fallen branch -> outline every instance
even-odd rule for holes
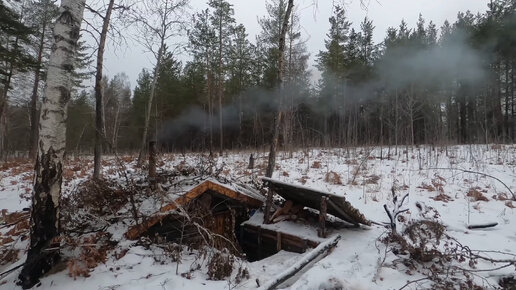
[[[271,280],[258,289],[263,290],[268,290],[275,289],[281,284],[293,276],[304,268],[308,264],[324,254],[325,254],[336,246],[341,237],[339,235],[321,244],[307,254],[300,260],[292,266],[287,269]]]
[[[471,229],[475,229],[488,228],[497,226],[499,224],[496,222],[492,222],[494,223],[480,224],[474,225],[470,225],[466,228]]]
[[[456,170],[461,171],[467,173],[478,174],[483,176],[492,178],[496,180],[502,184],[511,194],[513,198],[514,201],[516,201],[516,194],[502,181],[498,178],[494,176],[481,172],[474,171],[457,168],[429,168],[426,170]]]
[[[0,279],[2,279],[8,275],[10,273],[25,265],[25,263],[23,263],[21,264],[16,266],[8,270],[1,273],[0,274]]]

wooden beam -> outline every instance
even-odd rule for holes
[[[326,227],[327,207],[327,203],[328,197],[322,196],[324,197],[321,197],[320,211],[319,214],[319,223],[318,236],[324,238],[326,238]]]

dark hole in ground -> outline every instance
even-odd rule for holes
[[[296,236],[277,232],[272,230],[262,228],[252,225],[246,224],[238,229],[239,242],[243,250],[246,254],[247,260],[251,262],[263,259],[273,255],[282,250],[299,253],[304,253],[307,248],[316,247],[317,243],[300,238]]]

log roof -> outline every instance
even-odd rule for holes
[[[152,215],[147,220],[140,224],[132,227],[125,234],[128,239],[136,239],[154,225],[161,221],[169,214],[178,208],[186,205],[191,201],[199,197],[206,192],[212,192],[229,199],[237,201],[250,207],[251,208],[258,208],[264,203],[264,197],[256,191],[242,185],[232,184],[233,185],[223,184],[213,180],[205,180],[189,190],[184,194],[177,197],[167,204],[160,208],[160,210]]]
[[[344,196],[337,195],[330,193],[302,186],[290,184],[270,178],[263,177],[262,179],[266,185],[274,191],[274,192],[287,200],[290,200],[296,203],[313,209],[320,210],[321,198],[324,197],[328,197],[327,206],[327,212],[330,214],[355,225],[362,224],[367,225],[371,225],[371,223],[359,210],[355,208],[348,202]]]

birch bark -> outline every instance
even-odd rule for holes
[[[74,58],[85,4],[85,0],[61,0],[60,13],[54,28],[54,42],[50,57],[45,94],[42,103],[39,126],[38,154],[35,166],[35,175],[31,214],[30,246],[25,264],[19,276],[19,284],[25,289],[30,288],[38,283],[39,279],[44,273],[48,272],[59,259],[59,254],[57,250],[52,250],[54,239],[59,233],[60,228],[59,219],[59,201],[61,193],[62,175],[66,141],[66,130],[67,108],[70,98],[70,92],[72,84],[72,73],[74,69]]]

